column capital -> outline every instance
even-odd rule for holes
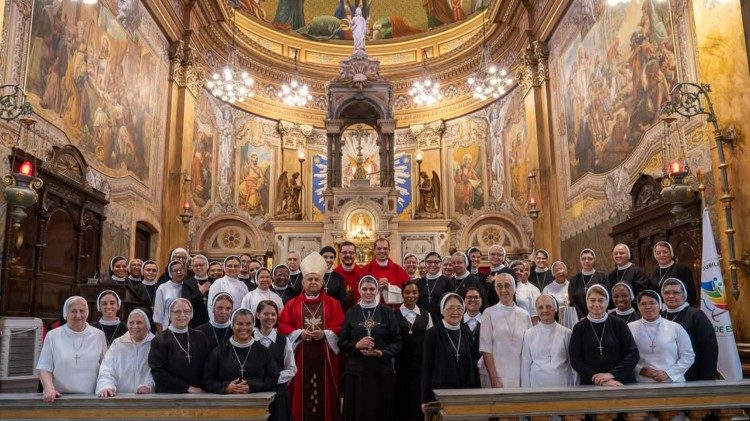
[[[187,88],[196,98],[200,88],[203,84],[205,80],[205,71],[196,63],[195,56],[195,49],[190,45],[189,41],[181,40],[177,40],[171,44],[168,52],[170,64],[170,69],[169,80],[175,83],[181,88]]]

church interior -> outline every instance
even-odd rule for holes
[[[349,241],[357,245],[357,264],[373,260],[375,239],[389,239],[391,260],[400,263],[409,252],[421,260],[433,250],[443,256],[475,246],[482,252],[480,270],[489,269],[488,248],[502,244],[509,260],[532,258],[539,248],[577,273],[582,248],[595,251],[598,271],[613,270],[612,247],[621,242],[631,247],[633,263],[650,273],[659,266],[652,254],[657,241],[671,242],[676,260],[691,269],[699,291],[714,288],[701,277],[703,208],[707,208],[724,278],[723,289],[740,357],[750,372],[750,244],[745,223],[750,217],[750,193],[741,186],[750,164],[744,157],[750,132],[750,2],[733,0],[406,0],[390,2],[327,0],[0,0],[0,171],[5,177],[2,201],[0,316],[57,320],[64,299],[106,278],[113,256],[155,261],[164,269],[174,248],[181,247],[212,260],[248,253],[270,269],[296,250],[301,256]]]

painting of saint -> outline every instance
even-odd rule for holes
[[[655,0],[598,7],[598,2],[583,1],[572,7],[564,19],[577,29],[563,49],[558,95],[564,102],[559,106],[564,110],[571,178],[572,183],[587,173],[599,174],[611,170],[622,163],[638,144],[648,128],[658,121],[660,111],[666,101],[671,86],[676,80],[675,46],[670,13],[670,3]]]
[[[210,126],[202,123],[196,118],[195,126],[193,156],[191,167],[191,174],[194,204],[198,208],[202,208],[211,200],[212,186],[212,167],[214,160],[213,150],[215,135]]]
[[[471,214],[475,209],[479,209],[484,205],[483,184],[481,175],[484,171],[481,159],[478,158],[482,156],[479,145],[473,145],[465,148],[458,148],[453,154],[454,208],[456,212],[464,214]]]
[[[148,181],[151,141],[159,136],[156,119],[164,113],[166,85],[147,81],[166,80],[166,64],[158,62],[152,49],[133,32],[135,27],[123,28],[123,23],[137,25],[138,20],[126,19],[122,9],[115,16],[104,1],[94,5],[84,5],[79,2],[62,2],[55,0],[34,0],[27,81],[26,85],[28,98],[37,113],[66,133],[71,141],[95,162],[100,162],[103,172],[113,176],[133,174],[143,182]]]
[[[267,149],[246,144],[240,148],[241,154],[239,169],[239,208],[246,210],[251,216],[260,216],[266,214],[268,210],[269,196],[269,183],[271,155]]]

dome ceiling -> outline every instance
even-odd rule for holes
[[[367,41],[367,54],[381,62],[381,74],[394,82],[393,101],[398,127],[457,117],[471,112],[487,104],[472,98],[465,81],[479,65],[479,55],[483,40],[482,25],[486,26],[486,37],[494,63],[511,71],[516,66],[521,49],[527,44],[530,30],[541,25],[542,19],[533,25],[528,22],[536,17],[558,15],[549,11],[556,2],[539,1],[533,6],[529,0],[485,0],[486,9],[479,9],[471,5],[482,1],[462,0],[461,5],[465,17],[455,22],[443,23],[429,18],[422,3],[431,4],[432,0],[402,0],[387,2],[370,0],[369,38],[382,27],[374,24],[385,16],[400,27],[421,28],[419,33],[395,36],[391,33],[392,38]],[[323,126],[326,106],[325,87],[332,78],[338,75],[340,61],[349,57],[353,50],[353,41],[344,39],[346,23],[328,26],[328,32],[339,32],[331,38],[316,40],[300,32],[310,32],[318,16],[333,17],[340,0],[262,0],[258,9],[254,0],[238,0],[241,6],[232,25],[232,10],[226,1],[195,2],[192,41],[199,54],[208,75],[225,66],[234,28],[236,38],[238,66],[251,73],[256,82],[255,96],[236,106],[247,111],[270,118]],[[277,98],[278,87],[290,81],[295,72],[295,56],[298,61],[296,73],[309,86],[313,99],[305,108],[284,106]],[[407,93],[411,85],[426,73],[439,82],[445,99],[439,104],[431,107],[417,107]],[[291,3],[304,5],[294,24],[280,25],[281,16],[290,16],[288,8]],[[344,0],[344,13],[349,13],[349,7]],[[326,32],[319,28],[312,32],[319,34]],[[454,0],[442,0],[446,5]]]

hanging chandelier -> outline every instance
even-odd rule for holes
[[[232,10],[231,21],[232,41],[228,56],[227,66],[219,72],[215,72],[206,83],[206,88],[216,97],[226,102],[231,103],[240,102],[254,95],[254,81],[247,71],[243,71],[237,70],[236,59],[235,15],[238,4],[235,0],[229,0],[228,2]]]
[[[298,54],[295,50],[294,59],[295,69],[291,81],[282,85],[281,89],[278,93],[279,99],[285,104],[291,106],[303,107],[312,99],[312,95],[310,94],[308,85],[300,81],[298,69]]]
[[[484,101],[489,98],[498,99],[506,93],[512,82],[512,78],[508,77],[508,73],[506,69],[501,69],[492,62],[491,53],[486,37],[486,13],[483,17],[482,29],[483,37],[483,43],[480,52],[479,68],[466,80],[473,97],[478,100]]]
[[[411,96],[414,103],[418,106],[431,106],[439,102],[444,97],[440,91],[440,83],[432,80],[428,74],[426,65],[427,57],[425,52],[423,49],[423,76],[413,84],[409,91],[409,95]]]

